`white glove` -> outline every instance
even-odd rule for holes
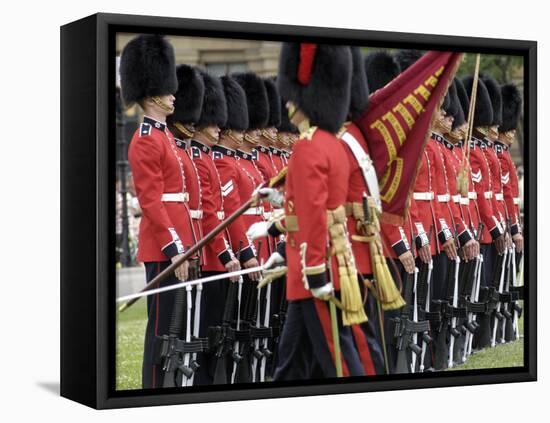
[[[260,189],[259,193],[262,199],[267,201],[277,208],[281,208],[284,203],[284,195],[278,190],[273,188],[269,188],[265,187]]]
[[[268,235],[268,229],[270,225],[270,223],[266,222],[257,222],[251,225],[246,233],[247,237],[252,241],[258,239],[258,238],[267,237]]]
[[[333,285],[331,281],[323,286],[318,288],[314,288],[310,289],[311,292],[314,297],[320,299],[325,300],[329,297],[333,295]]]
[[[281,264],[285,264],[285,259],[277,252],[273,252],[263,266],[266,270]]]

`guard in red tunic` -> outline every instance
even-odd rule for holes
[[[349,119],[337,135],[344,143],[349,166],[348,186],[346,203],[347,227],[348,236],[350,241],[357,270],[365,281],[370,281],[373,277],[373,273],[369,240],[372,236],[367,228],[372,222],[367,222],[366,213],[376,215],[381,211],[378,182],[375,170],[369,156],[367,142],[359,129],[352,121],[363,114],[367,108],[368,103],[369,89],[364,67],[364,60],[358,47],[351,47],[352,59],[352,75],[349,114]],[[378,306],[374,295],[369,295],[368,288],[364,286],[367,297],[365,309],[369,320],[361,325],[352,325],[352,331],[361,356],[366,375],[380,374],[384,373],[384,358],[381,345],[381,332]],[[364,210],[365,203],[371,212]]]
[[[269,113],[269,117],[266,128],[261,129],[258,146],[254,149],[257,151],[257,157],[256,164],[263,176],[264,180],[268,181],[279,172],[272,155],[272,146],[277,143],[277,131],[276,127],[280,124],[281,116],[281,109],[280,96],[276,85],[273,79],[263,79],[265,87],[268,101]],[[271,209],[268,202],[264,206],[266,209],[264,214],[267,220],[271,215]]]
[[[506,228],[506,209],[504,201],[502,182],[502,171],[498,157],[493,144],[498,140],[498,127],[502,122],[502,97],[498,83],[492,78],[486,75],[482,75],[482,79],[488,91],[491,101],[493,112],[493,120],[492,124],[488,129],[486,138],[484,140],[488,148],[483,150],[489,162],[492,179],[492,192],[493,190],[492,202],[494,209],[497,210],[501,225]],[[512,241],[508,240],[507,244]]]
[[[345,231],[346,220],[345,211],[349,173],[345,147],[335,135],[340,129],[348,113],[350,101],[351,65],[351,54],[348,47],[308,44],[285,43],[282,48],[279,65],[278,85],[282,96],[288,100],[287,105],[291,122],[301,129],[301,137],[294,146],[285,185],[285,211],[287,278],[288,311],[279,346],[279,359],[273,380],[307,379],[336,376],[337,363],[342,362],[343,376],[364,374],[364,369],[349,326],[338,323],[341,357],[336,357],[327,299],[340,289],[340,280],[344,289],[354,288],[359,298],[359,307],[352,309],[354,321],[345,324],[358,323],[365,320],[357,281],[352,285],[351,276],[356,277],[350,246]],[[331,257],[327,265],[327,253]]]
[[[274,170],[263,175],[258,164],[259,160],[259,155],[255,148],[259,147],[262,130],[266,128],[269,122],[270,114],[268,95],[264,82],[259,76],[253,73],[240,73],[232,75],[234,79],[243,89],[246,96],[249,126],[245,132],[244,141],[236,150],[236,168],[240,175],[238,188],[241,198],[246,199],[250,198],[255,190],[268,181],[267,177],[274,174]],[[246,228],[257,222],[265,222],[264,211],[264,204],[249,209],[243,213],[243,220]],[[259,259],[265,262],[272,251],[269,239],[265,237],[255,242],[256,250],[259,246]],[[265,160],[266,170],[269,158],[266,154],[262,153]]]
[[[465,156],[463,147],[466,136],[467,127],[466,116],[469,110],[469,100],[468,95],[460,79],[455,78],[454,83],[456,90],[459,105],[454,116],[453,126],[452,130],[446,137],[453,145],[451,152],[454,159],[456,173],[458,179],[461,174],[466,175],[459,178],[466,178],[464,183],[468,185],[466,190],[460,193],[460,207],[463,220],[477,239],[480,225],[480,221],[479,208],[477,204],[477,195],[474,190],[472,177],[469,166],[469,159]],[[479,242],[475,253],[479,254]]]
[[[405,281],[407,274],[413,274],[415,266],[415,256],[410,244],[412,229],[412,224],[409,211],[404,225],[397,225],[381,222],[381,234],[386,245],[385,252],[389,268],[395,280]],[[372,93],[383,87],[400,74],[400,66],[394,57],[385,51],[371,53],[365,57],[364,62],[365,74],[367,78],[369,91]],[[401,310],[384,310],[384,331],[386,345],[388,372],[394,373],[397,360],[397,351],[394,340],[392,320],[399,317]],[[415,201],[411,199],[409,210],[415,206]]]
[[[210,153],[212,147],[218,143],[220,127],[225,126],[227,119],[227,105],[221,80],[201,71],[199,76],[202,80],[205,88],[200,117],[195,124],[195,130],[193,138],[190,142],[190,154],[201,181],[201,201],[203,213],[201,221],[204,234],[211,232],[225,218],[224,205],[220,177]],[[219,280],[202,286],[200,313],[199,337],[204,338],[208,336],[209,330],[222,325],[223,312],[226,300],[228,280]],[[234,256],[227,239],[227,234],[225,230],[205,246],[204,253],[203,276],[210,276],[228,271],[232,272],[240,269],[239,263]],[[201,366],[195,378],[194,384],[198,385],[211,384],[214,377],[216,360],[212,357],[212,353],[202,353],[197,360]]]
[[[224,75],[221,80],[227,105],[228,117],[221,130],[218,144],[212,147],[212,157],[221,182],[224,212],[225,215],[230,215],[238,209],[249,198],[241,197],[239,187],[242,175],[237,167],[236,158],[236,150],[244,141],[244,132],[248,127],[248,111],[245,92],[238,83],[230,77]],[[229,242],[232,249],[239,258],[243,268],[249,268],[259,266],[255,248],[246,235],[245,219],[242,215],[234,221],[228,228]],[[254,273],[250,275],[250,279],[257,280],[260,275]]]
[[[489,287],[491,286],[492,260],[491,248],[494,242],[497,251],[502,252],[505,247],[504,231],[493,203],[493,179],[487,156],[483,151],[488,146],[483,140],[487,134],[489,128],[493,122],[493,111],[490,97],[484,82],[479,78],[477,89],[476,103],[473,126],[474,124],[473,138],[469,144],[470,167],[480,217],[485,227],[481,235],[480,248],[484,258],[481,281],[480,302],[489,301]],[[489,345],[491,340],[490,315],[485,313],[478,319],[480,326],[474,338],[474,343],[477,348],[483,348]],[[463,81],[466,92],[472,93],[473,77],[466,77]]]
[[[123,98],[126,104],[138,103],[144,111],[145,118],[130,142],[128,157],[132,171],[139,203],[143,214],[139,230],[138,260],[145,264],[146,278],[148,282],[183,254],[185,248],[193,243],[192,230],[188,203],[187,178],[173,136],[166,126],[166,117],[174,111],[174,95],[178,87],[173,48],[163,37],[156,35],[141,35],[130,41],[124,49],[121,56],[120,73]],[[154,388],[162,386],[164,373],[155,351],[158,337],[168,334],[174,301],[175,290],[148,297],[148,319],[145,336],[142,380],[143,388]],[[175,274],[160,285],[170,285],[187,278],[188,264],[184,263],[176,270]]]
[[[501,164],[502,174],[503,194],[506,207],[507,220],[510,224],[510,233],[515,247],[516,269],[523,253],[523,236],[521,228],[519,203],[520,204],[518,177],[516,168],[510,153],[510,149],[514,141],[519,118],[521,113],[522,103],[521,95],[517,87],[512,84],[508,84],[501,87],[501,91],[503,102],[502,124],[499,127],[499,133],[498,140],[495,144],[495,148]],[[508,319],[504,336],[507,342],[516,339],[513,323]],[[507,310],[514,310],[514,314],[521,313],[521,308],[515,299],[522,299],[521,295],[514,298]]]
[[[522,102],[521,94],[516,86],[512,84],[506,84],[501,87],[501,92],[503,101],[502,122],[499,128],[498,142],[496,142],[496,150],[501,164],[503,191],[507,216],[511,223],[511,231],[512,239],[516,247],[516,253],[521,254],[523,251],[523,238],[520,219],[520,206],[519,187],[517,171],[516,167],[511,158],[510,149],[514,141],[520,114],[521,114]]]

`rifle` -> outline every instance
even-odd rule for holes
[[[423,281],[422,274],[424,273],[426,274],[425,295],[423,295],[421,290],[420,299],[425,298],[423,306],[421,302],[418,306],[424,309],[424,319],[429,321],[431,328],[430,320],[428,318],[430,311],[430,300],[431,302],[430,287],[431,277],[433,269],[433,259],[427,264],[422,263],[421,268],[421,272],[420,281]],[[421,359],[419,368],[420,372],[424,372],[425,364],[425,357],[428,345],[434,341],[428,333],[424,333],[423,337],[421,355]],[[424,271],[425,267],[428,269]]]
[[[497,259],[497,263],[499,263],[497,269],[500,267],[500,275],[499,279],[497,295],[493,295],[493,299],[496,299],[496,305],[494,313],[493,330],[491,341],[491,347],[495,348],[496,344],[496,336],[498,324],[504,317],[501,313],[501,294],[503,293],[504,279],[506,267],[506,262],[508,254],[508,250],[505,250],[504,254]],[[494,284],[493,289],[496,288]]]
[[[175,269],[194,256],[206,245],[220,233],[224,230],[248,209],[254,204],[260,200],[258,190],[267,185],[262,183],[254,192],[250,198],[226,219],[218,224],[214,229],[195,244],[182,255],[179,259],[172,263],[147,284],[140,292],[148,291],[157,287],[164,280],[174,273]],[[267,186],[274,187],[281,185],[286,178],[287,168],[285,167],[279,173],[270,180]],[[123,312],[137,301],[137,297],[120,306],[119,312]]]
[[[459,281],[460,259],[457,253],[453,269],[454,273],[454,284],[452,302],[451,326],[450,331],[451,336],[450,338],[450,342],[448,358],[448,368],[453,368],[453,362],[454,348],[455,338],[457,338],[462,334],[456,329],[457,325],[457,321],[458,317],[466,317],[460,314],[459,310],[466,310],[458,307]]]
[[[243,291],[241,294],[244,298],[244,309],[241,317],[240,328],[239,324],[235,333],[235,338],[240,340],[238,347],[233,353],[241,358],[233,368],[232,383],[243,383],[252,381],[252,367],[250,361],[252,334],[252,323],[255,319],[256,297],[256,286],[251,280],[247,280],[246,284],[243,285]],[[257,257],[260,257],[262,241],[258,241]]]
[[[508,262],[506,272],[504,291],[500,296],[503,304],[502,312],[504,319],[502,323],[502,332],[501,343],[512,340],[515,336],[515,331],[513,325],[513,314],[509,312],[514,308],[513,298],[514,297],[510,289],[513,281],[515,270],[515,245],[512,241],[512,245],[508,253]],[[511,240],[511,221],[508,217],[507,222],[507,230]]]
[[[461,268],[461,277],[459,302],[459,306],[465,309],[467,314],[465,318],[460,321],[460,331],[462,336],[460,340],[465,342],[455,343],[455,351],[453,352],[457,362],[464,363],[467,357],[467,351],[470,340],[477,329],[478,325],[473,316],[476,309],[481,310],[473,301],[477,301],[478,282],[479,280],[478,275],[481,271],[480,260],[479,255],[475,260],[464,264]],[[477,231],[473,231],[475,237],[475,241],[478,241],[484,224],[480,223]]]
[[[235,306],[235,298],[237,294],[238,283],[230,282],[226,298],[222,320],[222,326],[218,326],[209,328],[210,350],[215,351],[216,363],[213,384],[227,384],[227,356],[229,352],[231,340],[229,336],[229,332],[231,320],[231,315]]]

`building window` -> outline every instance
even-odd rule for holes
[[[238,72],[247,72],[247,67],[246,63],[236,62],[231,63],[205,63],[205,68],[208,73],[214,76],[221,76],[230,74]]]

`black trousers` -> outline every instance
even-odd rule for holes
[[[164,374],[162,368],[162,364],[158,359],[156,352],[156,337],[168,334],[174,305],[175,291],[174,290],[152,295],[147,297],[147,304],[148,318],[145,332],[143,362],[142,367],[142,385],[144,389],[162,387]],[[151,262],[145,263],[146,277],[147,282],[150,282],[154,277],[171,264],[168,260],[163,262]],[[161,283],[159,287],[169,286],[180,281],[173,274]]]
[[[148,318],[145,335],[142,371],[142,382],[143,388],[157,388],[163,386],[164,373],[162,368],[163,364],[158,354],[158,343],[157,338],[168,334],[174,308],[175,290],[172,290],[147,297]],[[199,337],[207,337],[209,326],[221,325],[225,302],[228,280],[224,279],[202,285],[200,314],[199,319]],[[197,353],[196,360],[200,367],[194,376],[193,385],[204,385],[212,383],[216,363],[210,353]],[[172,263],[166,262],[145,263],[147,282],[151,280]],[[185,340],[187,324],[187,296],[185,296],[184,308],[180,325],[181,329],[178,335],[181,340]],[[190,328],[192,337],[195,316],[197,288],[195,286],[192,291],[192,307]],[[167,286],[181,282],[172,275],[164,282],[159,287]],[[205,272],[202,277],[210,276],[219,272]]]
[[[305,380],[332,377],[336,377],[336,372],[329,306],[327,302],[315,299],[307,299],[288,302],[288,308],[279,346],[278,360],[273,380]],[[359,376],[364,375],[364,369],[350,327],[343,327],[341,319],[341,312],[337,310],[343,376]]]

